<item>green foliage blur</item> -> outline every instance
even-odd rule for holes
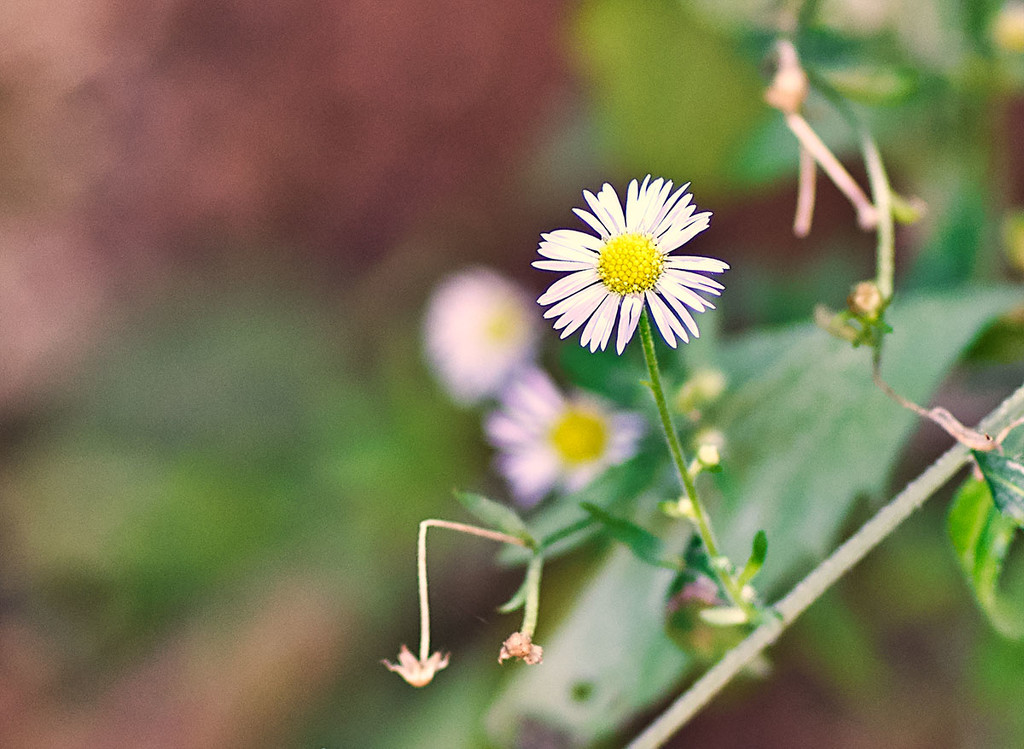
[[[237,722],[271,726],[249,737],[247,747],[477,747],[618,746],[697,674],[699,663],[666,628],[664,604],[674,571],[645,565],[597,525],[552,547],[544,582],[538,640],[546,650],[542,666],[496,665],[498,649],[517,621],[494,612],[517,588],[523,558],[479,540],[438,534],[430,543],[434,646],[453,653],[451,665],[426,689],[414,690],[378,664],[418,636],[415,564],[416,527],[427,516],[469,521],[453,489],[507,499],[480,431],[480,412],[453,405],[423,363],[420,313],[432,285],[456,266],[450,260],[389,292],[387,271],[365,275],[335,298],[315,282],[262,267],[182,281],[176,291],[130,314],[8,439],[3,481],[4,601],[45,640],[59,700],[69,714],[102,706],[135,683],[168,683],[173,706],[210,670],[234,686],[198,694],[232,695]],[[708,365],[725,372],[729,390],[701,419],[726,434],[722,473],[701,479],[729,555],[744,561],[757,531],[766,530],[769,549],[757,588],[769,601],[778,597],[950,442],[886,399],[870,382],[869,353],[829,337],[810,322],[815,302],[841,306],[850,286],[873,272],[874,237],[856,230],[852,211],[819,176],[820,222],[805,241],[789,235],[798,149],[777,113],[761,102],[779,15],[774,3],[585,0],[566,9],[564,48],[582,89],[569,121],[552,124],[509,180],[516,190],[541,194],[571,183],[568,195],[653,172],[692,184],[697,203],[719,213],[696,252],[730,259],[719,310],[702,316],[702,338],[679,351],[659,350],[671,388]],[[1024,168],[1005,153],[1021,133],[1024,55],[999,48],[989,33],[1002,5],[988,0],[855,4],[811,0],[800,5],[794,39],[817,83],[846,98],[877,136],[896,190],[927,202],[927,218],[899,232],[897,286],[884,371],[896,389],[924,404],[934,398],[974,421],[1024,379],[1020,265],[1004,242],[1001,222],[1024,202]],[[769,654],[769,676],[748,676],[680,735],[689,744],[799,746],[813,725],[843,726],[845,746],[1024,746],[1024,643],[1003,639],[986,622],[945,531],[949,491],[934,501],[804,617]],[[644,453],[573,496],[526,516],[530,530],[542,535],[592,515],[629,517],[681,554],[684,535],[656,509],[675,489],[667,466]],[[558,376],[653,417],[639,352],[592,355],[545,329],[545,356]],[[857,164],[856,138],[826,97],[813,95],[806,117],[847,163]],[[536,288],[549,279],[527,275],[535,246],[505,247],[505,270]],[[396,267],[432,232],[421,227],[388,251]],[[1021,579],[1020,549],[1013,550],[1005,574]],[[540,216],[568,216],[572,204],[544,206]],[[796,708],[779,694],[811,694]]]

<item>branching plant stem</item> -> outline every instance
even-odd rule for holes
[[[798,584],[774,607],[777,617],[769,616],[744,640],[729,652],[629,745],[630,749],[648,749],[660,746],[669,738],[741,671],[771,645],[794,620],[869,552],[896,529],[908,516],[957,473],[967,460],[970,452],[966,446],[958,443],[916,479]],[[1024,415],[1024,385],[1009,397],[981,423],[978,431],[989,432],[1001,429]]]
[[[708,514],[699,499],[695,484],[687,463],[665,399],[655,352],[653,336],[646,306],[642,311],[639,326],[643,349],[650,377],[649,385],[655,400],[672,459],[686,494],[692,506],[694,523],[708,553],[713,560],[718,560],[721,556],[717,542],[713,532]],[[722,570],[716,567],[720,580],[734,605],[750,612],[750,604],[743,599],[741,588],[728,570]]]
[[[523,539],[499,532],[461,523],[436,519],[428,519],[421,522],[419,526],[417,562],[421,624],[420,643],[420,661],[427,661],[430,654],[430,632],[429,603],[426,562],[426,535],[428,527],[440,527],[505,543],[526,547],[527,543]],[[527,590],[525,629],[527,622],[532,620],[531,632],[536,623],[540,575],[539,554],[528,568],[528,576],[533,573],[538,590]]]

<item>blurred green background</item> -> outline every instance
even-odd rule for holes
[[[1024,380],[1024,320],[1018,312],[973,335],[1011,304],[1024,264],[1024,52],[995,32],[1007,9],[990,0],[803,3],[596,0],[493,3],[344,0],[90,0],[68,9],[53,1],[8,0],[0,21],[0,747],[552,747],[621,745],[673,693],[666,689],[608,715],[615,727],[591,736],[510,712],[522,664],[495,665],[498,646],[517,622],[494,611],[519,585],[487,542],[436,533],[430,547],[435,646],[453,651],[452,664],[427,690],[414,690],[378,664],[416,637],[415,533],[424,517],[466,518],[450,496],[456,486],[507,498],[479,429],[481,413],[452,405],[422,362],[420,314],[434,283],[466,265],[491,265],[538,293],[550,279],[530,268],[539,232],[567,225],[584,189],[654,173],[692,184],[697,204],[716,216],[694,251],[728,260],[727,290],[693,357],[718,341],[740,384],[779,325],[807,322],[817,301],[840,307],[853,283],[873,274],[874,238],[856,230],[853,211],[823,178],[811,237],[791,236],[797,150],[779,115],[761,102],[779,24],[797,19],[797,43],[810,70],[855,104],[878,138],[896,190],[927,202],[927,217],[898,233],[897,292],[946,300],[915,314],[937,342],[907,355],[905,372],[936,359],[923,390],[971,424]],[[1011,747],[1024,745],[1024,646],[998,639],[979,614],[944,533],[949,491],[912,520],[804,617],[771,653],[771,676],[736,684],[679,735],[678,746]],[[810,528],[806,546],[828,548],[949,444],[941,431],[904,422],[898,446],[836,518]],[[597,542],[547,567],[538,640],[547,646],[609,558],[629,576],[650,572]],[[852,132],[823,97],[811,96],[806,116],[866,185]],[[544,345],[563,370],[603,379],[606,364],[573,363],[577,345],[551,334]],[[598,629],[632,617],[626,603],[593,612]],[[749,414],[735,405],[721,416],[741,434]],[[858,447],[841,444],[829,456],[858,465]],[[773,595],[803,567],[777,573]],[[779,393],[798,389],[796,376],[774,383]],[[741,527],[743,509],[722,508]]]

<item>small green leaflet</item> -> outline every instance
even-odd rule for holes
[[[1001,595],[999,589],[1004,563],[1018,530],[1016,522],[998,509],[993,502],[993,494],[987,482],[971,478],[966,481],[956,495],[948,517],[947,529],[958,560],[981,608],[994,628],[1005,637],[1016,640],[1024,640],[1024,607],[1008,602],[1021,599],[1020,595]]]
[[[971,451],[992,493],[993,501],[1001,513],[1019,526],[1024,528],[1024,464],[993,452]]]
[[[525,579],[520,586],[508,601],[497,608],[497,611],[504,614],[513,612],[521,608],[526,604],[527,580]]]
[[[535,546],[535,542],[526,525],[516,512],[509,507],[481,495],[469,492],[461,492],[455,491],[455,497],[464,507],[468,511],[487,527],[521,539],[531,546]]]
[[[749,583],[762,567],[766,559],[768,548],[767,536],[764,530],[760,530],[753,539],[751,556],[741,572],[737,581],[741,587]]]

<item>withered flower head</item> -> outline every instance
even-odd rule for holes
[[[394,664],[386,660],[381,661],[383,665],[391,671],[399,674],[410,684],[415,687],[423,687],[431,682],[436,672],[445,668],[449,662],[449,654],[433,653],[427,660],[421,660],[414,657],[403,643],[398,656],[399,664]]]
[[[503,644],[498,659],[499,663],[510,658],[520,658],[526,663],[530,665],[542,663],[543,650],[541,646],[533,644],[530,636],[521,632],[514,632]]]

